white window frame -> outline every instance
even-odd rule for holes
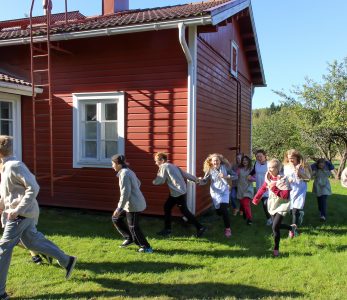
[[[231,74],[235,76],[236,78],[238,75],[238,70],[239,58],[238,56],[239,52],[239,48],[237,44],[233,39],[231,42],[231,47],[230,64],[230,70]],[[235,51],[236,53],[236,70],[233,69],[234,53],[233,49],[237,50]]]
[[[0,92],[0,101],[4,102],[8,102],[12,103],[13,113],[13,154],[18,160],[22,160],[22,142],[21,121],[21,96],[19,95]]]
[[[73,168],[95,167],[98,168],[108,168],[112,166],[110,159],[105,160],[91,159],[82,159],[82,145],[81,140],[82,136],[81,132],[82,128],[81,129],[82,108],[85,103],[98,102],[113,103],[117,103],[117,125],[118,139],[117,143],[118,149],[118,154],[124,154],[125,147],[124,126],[125,121],[124,118],[124,92],[98,92],[94,93],[73,93],[73,163]]]

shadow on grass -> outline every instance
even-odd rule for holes
[[[159,283],[155,284],[138,284],[125,281],[118,281],[106,279],[99,279],[94,281],[99,284],[108,291],[88,292],[89,291],[71,294],[66,293],[52,294],[49,295],[45,294],[38,295],[29,299],[95,299],[99,298],[130,297],[170,297],[174,299],[217,299],[229,297],[234,297],[238,299],[247,299],[266,298],[270,297],[274,299],[284,297],[296,298],[305,296],[301,293],[291,291],[285,292],[276,292],[251,286],[238,284],[227,284],[208,282],[204,282],[192,284],[163,284]]]
[[[131,273],[154,273],[158,274],[167,272],[169,270],[180,270],[182,271],[188,269],[197,269],[203,267],[203,266],[179,263],[160,262],[156,262],[132,261],[133,262],[116,263],[112,262],[102,263],[96,263],[92,262],[88,263],[78,263],[77,268],[80,270],[88,270],[93,272],[97,274],[108,273],[124,273],[122,272]]]

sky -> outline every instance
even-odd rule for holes
[[[269,107],[271,103],[280,104],[280,99],[272,90],[283,91],[288,94],[296,86],[301,86],[305,81],[306,77],[320,82],[323,75],[327,73],[328,64],[336,60],[341,62],[343,58],[347,56],[347,19],[346,15],[347,9],[347,0],[252,0],[252,7],[267,87],[256,88],[253,98],[253,108]],[[0,0],[0,20],[5,20],[22,18],[29,14],[31,0]],[[68,11],[78,10],[83,14],[89,16],[101,14],[101,6],[102,0],[68,0]],[[131,9],[174,5],[195,2],[194,0],[187,1],[173,0],[129,0]],[[65,8],[65,0],[53,0],[53,13],[64,12]],[[42,15],[42,0],[35,0],[34,15]]]

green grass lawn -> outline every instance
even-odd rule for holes
[[[265,219],[261,206],[253,206],[254,221],[252,226],[247,226],[241,216],[231,216],[233,235],[231,239],[226,239],[223,235],[222,220],[211,211],[199,218],[209,229],[201,239],[194,238],[195,231],[193,227],[185,227],[179,219],[173,223],[173,236],[167,239],[157,237],[155,233],[163,227],[163,219],[156,217],[143,217],[141,224],[144,231],[155,252],[151,254],[138,253],[135,245],[123,250],[118,247],[122,240],[111,224],[110,213],[100,213],[85,211],[45,208],[41,212],[39,229],[68,253],[78,256],[78,263],[70,281],[64,279],[65,272],[56,262],[52,265],[35,265],[29,261],[30,257],[27,251],[16,247],[11,264],[7,285],[7,292],[15,299],[116,299],[131,298],[144,299],[148,298],[163,299],[289,299],[293,298],[318,299],[347,299],[347,221],[346,217],[347,205],[347,190],[342,188],[337,181],[332,180],[334,195],[328,199],[328,216],[326,224],[319,222],[316,198],[309,192],[306,202],[304,225],[298,238],[288,239],[288,232],[283,232],[281,243],[281,257],[272,258],[272,242],[271,229],[265,225]]]

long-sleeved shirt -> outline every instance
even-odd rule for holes
[[[290,203],[289,199],[290,191],[288,180],[285,178],[278,176],[275,177],[270,175],[267,173],[268,180],[265,181],[256,194],[253,199],[252,203],[256,205],[260,202],[265,192],[269,190],[269,197],[267,203],[267,208],[271,216],[277,214],[285,215],[289,210]],[[270,188],[268,186],[272,182],[276,182],[276,185]]]
[[[139,212],[145,210],[146,206],[146,202],[144,197],[140,189],[141,183],[133,171],[127,168],[123,168],[116,174],[119,179],[120,197],[117,208],[119,209],[123,209],[128,212]]]
[[[186,179],[196,182],[197,178],[195,176],[185,172],[177,166],[171,163],[165,162],[159,166],[159,169],[156,177],[153,181],[153,185],[161,185],[167,183],[170,191],[170,195],[173,197],[178,197],[182,195],[187,193]]]
[[[39,186],[34,175],[30,171],[24,163],[12,157],[7,157],[2,159],[3,163],[3,167],[1,172],[0,195],[0,210],[4,211],[2,220],[3,226],[6,219],[6,211],[10,209],[14,212],[21,216],[35,219],[37,222],[39,215],[39,206],[36,198],[39,191]]]

